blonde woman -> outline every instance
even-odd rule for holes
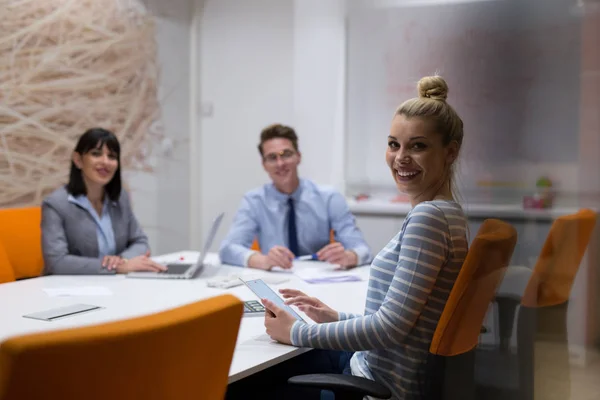
[[[422,78],[418,84],[419,97],[404,102],[395,112],[387,139],[385,159],[398,190],[410,196],[413,207],[400,230],[372,261],[364,316],[335,311],[317,299],[293,289],[280,290],[287,303],[296,306],[317,323],[312,325],[300,322],[268,300],[262,300],[269,312],[265,318],[266,331],[274,339],[282,343],[317,349],[275,368],[256,378],[252,384],[263,383],[274,389],[260,398],[319,398],[319,392],[301,391],[295,387],[286,392],[285,382],[289,376],[307,373],[345,373],[360,376],[382,383],[391,390],[394,399],[422,399],[420,387],[433,334],[466,255],[468,244],[466,235],[467,223],[460,205],[455,201],[452,189],[454,168],[463,140],[463,122],[447,101],[448,86],[442,77],[433,76]]]

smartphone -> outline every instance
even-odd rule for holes
[[[260,299],[267,299],[271,301],[281,308],[288,312],[298,320],[304,322],[304,321],[292,308],[285,304],[283,299],[274,291],[261,279],[255,280],[242,280],[247,287],[254,292],[256,296]]]
[[[80,304],[77,304],[68,306],[34,313],[26,315],[22,317],[41,320],[47,321],[51,321],[81,313],[97,310],[103,308],[99,306]]]

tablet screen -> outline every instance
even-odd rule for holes
[[[295,318],[300,321],[304,321],[293,309],[285,304],[283,299],[265,283],[259,279],[257,280],[249,280],[244,282],[259,298],[260,299],[267,299],[271,301],[281,308],[284,309],[291,314]]]

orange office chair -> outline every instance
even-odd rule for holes
[[[567,307],[573,283],[596,224],[596,213],[588,209],[583,209],[574,214],[559,217],[554,221],[522,296],[499,293],[495,300],[498,305],[500,344],[498,351],[480,350],[477,356],[477,385],[482,398],[497,399],[514,398],[528,400],[536,398],[570,399],[570,386],[568,377],[569,361],[567,334]],[[548,339],[556,344],[552,357],[550,362],[535,362],[535,342],[540,339]],[[517,348],[515,354],[509,349],[517,308]],[[552,377],[552,372],[546,371],[549,366],[555,371],[560,364],[562,379],[558,380]],[[545,397],[543,393],[552,393]]]
[[[522,304],[527,307],[547,307],[559,305],[568,301],[573,283],[586,250],[596,223],[596,213],[588,209],[583,209],[575,214],[558,217],[554,222],[548,235],[529,281],[522,300]]]
[[[479,333],[487,310],[501,281],[512,256],[517,239],[517,232],[510,224],[494,219],[489,219],[484,221],[472,243],[463,266],[454,285],[439,321],[430,348],[430,353],[422,383],[422,398],[429,400],[450,399],[465,400],[474,399],[475,389],[473,380],[474,350],[478,342]],[[330,374],[299,375],[290,379],[288,383],[304,386],[309,386],[334,391],[336,399],[360,400],[367,395],[383,398],[390,398],[391,392],[381,384],[360,377]]]
[[[13,270],[3,245],[0,240],[0,283],[13,282],[15,278]]]
[[[464,263],[438,323],[430,348],[429,373],[423,389],[427,394],[426,399],[475,399],[474,371],[475,350],[486,313],[509,264],[517,241],[517,232],[511,224],[495,219],[489,219],[484,221],[472,243]]]
[[[43,267],[43,258],[41,246],[41,207],[29,207],[27,208],[18,208],[0,209],[0,240],[4,245],[5,250],[11,265],[16,279],[36,277],[42,273]]]
[[[156,314],[94,326],[32,334],[8,339],[0,345],[0,400],[42,399],[85,400],[115,399],[180,400],[192,399],[221,400],[225,395],[229,372],[243,311],[243,303],[232,295],[222,295]]]

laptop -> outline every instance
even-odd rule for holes
[[[206,257],[223,218],[224,213],[220,213],[213,222],[205,242],[201,253],[195,263],[174,263],[166,265],[167,270],[163,272],[147,272],[143,271],[135,272],[129,272],[126,276],[130,278],[142,278],[165,279],[191,279],[198,273],[200,273],[205,265]]]

